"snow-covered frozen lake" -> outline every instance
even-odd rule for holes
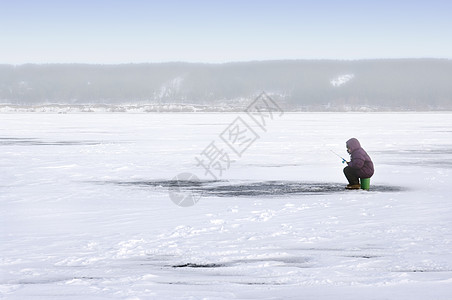
[[[240,155],[232,151],[221,137],[239,114],[0,114],[0,298],[9,299],[450,299],[452,292],[452,202],[450,189],[452,182],[452,113],[301,113],[285,114],[268,122],[264,128],[258,126],[245,114],[240,116],[256,134],[254,140],[244,139]],[[345,140],[357,137],[375,162],[376,170],[369,191],[346,191],[341,161],[330,150],[346,156]],[[201,180],[195,189],[200,201],[190,207],[177,206],[170,198],[168,191],[172,178],[184,171],[194,174]],[[196,161],[203,153],[213,155],[213,144],[223,151],[223,169],[216,182]]]

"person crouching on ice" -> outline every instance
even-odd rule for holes
[[[347,165],[344,169],[344,173],[349,183],[346,187],[346,189],[360,189],[360,185],[359,178],[370,178],[374,173],[374,166],[372,161],[370,157],[367,153],[361,146],[359,142],[356,138],[350,138],[346,143],[347,151],[350,155],[351,158]]]

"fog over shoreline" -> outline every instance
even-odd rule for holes
[[[122,105],[146,107],[143,111],[232,111],[239,110],[261,93],[265,92],[287,111],[319,110],[452,110],[452,60],[444,59],[370,59],[368,60],[283,60],[239,62],[216,64],[175,62],[169,63],[118,64],[112,65],[90,64],[44,64],[0,65],[0,105],[16,107],[28,106],[70,105],[74,107],[117,107]]]

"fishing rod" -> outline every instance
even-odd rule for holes
[[[330,149],[331,152],[337,156],[342,159],[342,163],[346,163],[347,161],[347,160],[332,150]]]

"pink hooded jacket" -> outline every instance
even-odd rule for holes
[[[350,138],[346,143],[346,145],[350,150],[351,161],[348,164],[348,166],[356,170],[357,176],[361,178],[370,178],[374,173],[374,166],[372,161],[370,157],[367,153],[361,146],[359,142],[356,138]]]

